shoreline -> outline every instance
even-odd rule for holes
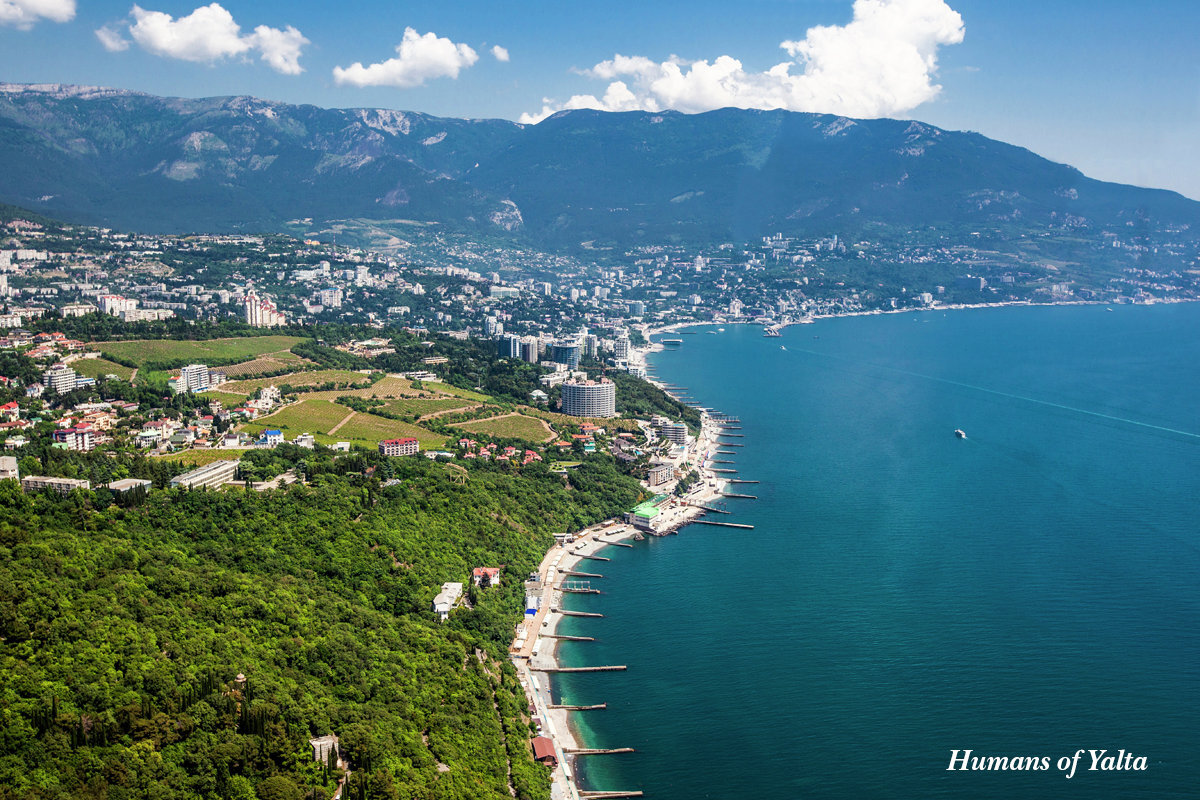
[[[572,722],[572,711],[548,707],[556,703],[550,673],[543,670],[559,668],[558,649],[562,640],[553,638],[564,615],[557,613],[565,596],[560,589],[565,572],[578,569],[585,556],[593,555],[614,543],[647,534],[617,519],[608,519],[577,532],[569,542],[558,542],[548,550],[538,568],[541,593],[539,610],[519,624],[508,654],[531,707],[531,715],[542,721],[542,735],[552,740],[558,763],[552,773],[551,794],[552,800],[579,800],[581,796],[574,757],[566,752],[583,746]],[[707,504],[722,493],[728,482],[711,471],[711,450],[715,449],[719,427],[704,414],[699,433],[680,457],[681,463],[689,463],[700,475],[699,487],[684,498],[672,497],[661,506],[662,517],[653,535],[667,535],[685,526],[705,512],[694,504]],[[637,355],[644,360],[645,353],[639,350]]]

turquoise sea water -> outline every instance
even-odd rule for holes
[[[636,747],[636,754],[589,757],[582,762],[588,789],[644,789],[648,798],[1195,798],[1200,782],[1200,348],[1200,304],[1191,306],[1006,308],[824,320],[765,339],[754,325],[685,336],[682,348],[652,357],[660,379],[686,387],[698,403],[741,417],[745,444],[732,459],[758,501],[729,500],[730,520],[754,524],[753,532],[693,525],[674,536],[605,551],[603,596],[571,596],[567,607],[604,612],[605,619],[567,619],[562,631],[597,636],[597,643],[563,644],[560,659],[567,665],[628,664],[628,672],[562,676],[555,684],[567,703],[608,702],[608,710],[575,715],[589,746]],[[947,772],[953,748],[991,756],[1048,756],[1049,772]],[[1149,760],[1145,772],[1093,772],[1086,752],[1075,778],[1066,779],[1054,762],[1081,749],[1128,750]]]

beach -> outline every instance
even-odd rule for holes
[[[571,727],[570,710],[550,707],[555,705],[549,670],[558,669],[556,631],[562,618],[563,582],[572,579],[570,572],[598,573],[603,562],[584,560],[609,546],[646,535],[642,531],[617,519],[610,519],[565,537],[548,551],[538,569],[540,606],[535,614],[528,615],[518,628],[509,654],[529,701],[533,716],[541,721],[542,734],[553,741],[558,763],[553,772],[551,798],[577,800],[581,796],[575,773],[574,758],[569,753],[584,746],[576,740]],[[677,462],[689,464],[698,471],[702,480],[683,498],[671,498],[662,504],[652,536],[673,532],[704,513],[702,506],[717,499],[727,483],[711,470],[710,452],[715,449],[719,426],[705,415],[698,437],[690,438],[686,451],[677,457]],[[671,491],[673,482],[662,487],[658,491]]]

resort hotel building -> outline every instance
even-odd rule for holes
[[[562,413],[570,416],[600,418],[615,417],[617,412],[615,406],[615,384],[607,378],[602,378],[597,381],[584,381],[578,380],[568,381],[562,384]]]

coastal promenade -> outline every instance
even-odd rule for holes
[[[608,546],[623,542],[638,533],[635,528],[616,519],[611,519],[577,532],[568,542],[556,544],[546,553],[537,571],[540,588],[540,607],[518,627],[510,655],[535,716],[542,721],[543,734],[553,741],[558,763],[552,774],[552,799],[557,800],[582,800],[593,795],[589,792],[581,793],[576,778],[573,752],[585,749],[576,739],[570,725],[571,709],[562,707],[553,696],[549,670],[557,670],[558,623],[565,617],[560,611],[564,595],[562,582],[576,579],[570,573],[579,571],[581,562]],[[696,469],[701,477],[699,483],[684,498],[671,498],[661,508],[655,526],[659,533],[676,530],[705,513],[703,506],[719,500],[727,481],[711,469],[721,427],[705,416],[698,435],[676,459],[676,466]],[[587,698],[588,703],[600,704],[603,698]],[[669,491],[674,484],[660,488]],[[636,356],[644,360],[644,352]]]

